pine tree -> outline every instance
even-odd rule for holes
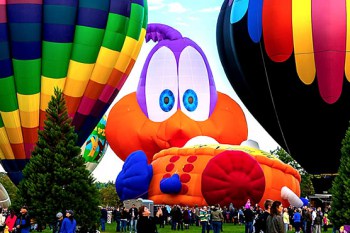
[[[338,169],[338,174],[335,178],[332,184],[331,192],[332,196],[332,201],[331,210],[329,216],[331,223],[335,225],[338,228],[345,224],[350,224],[350,163],[350,126],[346,132],[345,137],[342,142],[341,154],[340,165]]]
[[[95,226],[98,221],[100,213],[98,208],[99,200],[99,193],[96,187],[93,183],[94,179],[84,165],[84,161],[80,153],[80,147],[76,145],[78,136],[71,125],[72,120],[68,115],[62,91],[56,88],[46,111],[46,118],[44,129],[39,132],[39,138],[30,160],[23,171],[23,179],[18,186],[20,194],[24,202],[29,208],[30,214],[35,218],[39,225],[49,224],[55,221],[56,212],[61,212],[65,215],[65,211],[69,209],[74,211],[74,215],[78,225],[85,229]]]

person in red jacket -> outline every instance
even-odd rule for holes
[[[8,228],[9,233],[13,232],[14,230],[14,226],[17,219],[17,217],[14,210],[13,209],[10,211],[10,215],[8,215],[5,221],[5,223]]]

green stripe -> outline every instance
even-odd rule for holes
[[[36,94],[40,92],[41,64],[41,59],[29,60],[19,60],[13,59],[13,64],[15,77],[15,81],[18,93],[27,95]]]
[[[100,29],[82,26],[77,25],[79,26],[76,26],[76,30],[72,55],[72,60],[74,60],[83,63],[95,63],[96,61],[99,50],[102,43],[104,33],[105,29]]]
[[[0,111],[6,112],[10,112],[14,111],[18,109],[17,98],[15,87],[14,77],[12,76],[8,76],[10,77],[2,78],[0,80],[0,100],[1,98],[0,105]]]
[[[144,8],[140,5],[136,4],[132,4],[131,9],[130,19],[128,28],[127,35],[128,36],[135,39],[136,40],[140,39],[139,38],[142,25],[144,16]]]
[[[144,0],[144,17],[143,21],[142,28],[147,29],[148,19],[148,5],[147,0]]]
[[[43,76],[53,78],[62,78],[66,77],[68,69],[69,63],[72,47],[72,43],[59,43],[43,41],[43,49],[42,68],[42,72]]]
[[[4,125],[1,115],[0,116],[0,128],[4,127]]]
[[[105,47],[115,51],[121,51],[125,38],[126,31],[126,27],[128,20],[129,19],[123,16],[111,13],[110,12],[108,19],[106,30],[102,43],[103,47]]]

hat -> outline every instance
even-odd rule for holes
[[[21,209],[25,209],[28,210],[28,207],[26,206],[22,206]]]
[[[58,212],[56,215],[57,218],[60,218],[64,215],[60,212]]]
[[[72,217],[74,214],[75,213],[71,210],[67,210],[66,213],[69,213]]]

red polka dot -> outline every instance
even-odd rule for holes
[[[172,163],[170,165],[169,163],[166,167],[166,171],[168,172],[171,172],[174,168],[175,165]]]
[[[192,163],[196,161],[197,160],[197,156],[190,156],[189,158],[188,156],[187,162]]]
[[[167,178],[171,177],[171,174],[167,173],[165,174],[164,174],[163,178]]]
[[[170,162],[174,163],[175,162],[178,160],[179,160],[180,156],[173,156],[170,158]]]
[[[192,164],[187,164],[183,167],[183,171],[186,172],[187,172],[187,173],[192,171],[194,167]]]
[[[188,186],[186,184],[182,184],[181,193],[183,195],[188,193]]]
[[[189,174],[183,174],[180,176],[180,180],[182,183],[186,183],[190,181],[191,177]]]

